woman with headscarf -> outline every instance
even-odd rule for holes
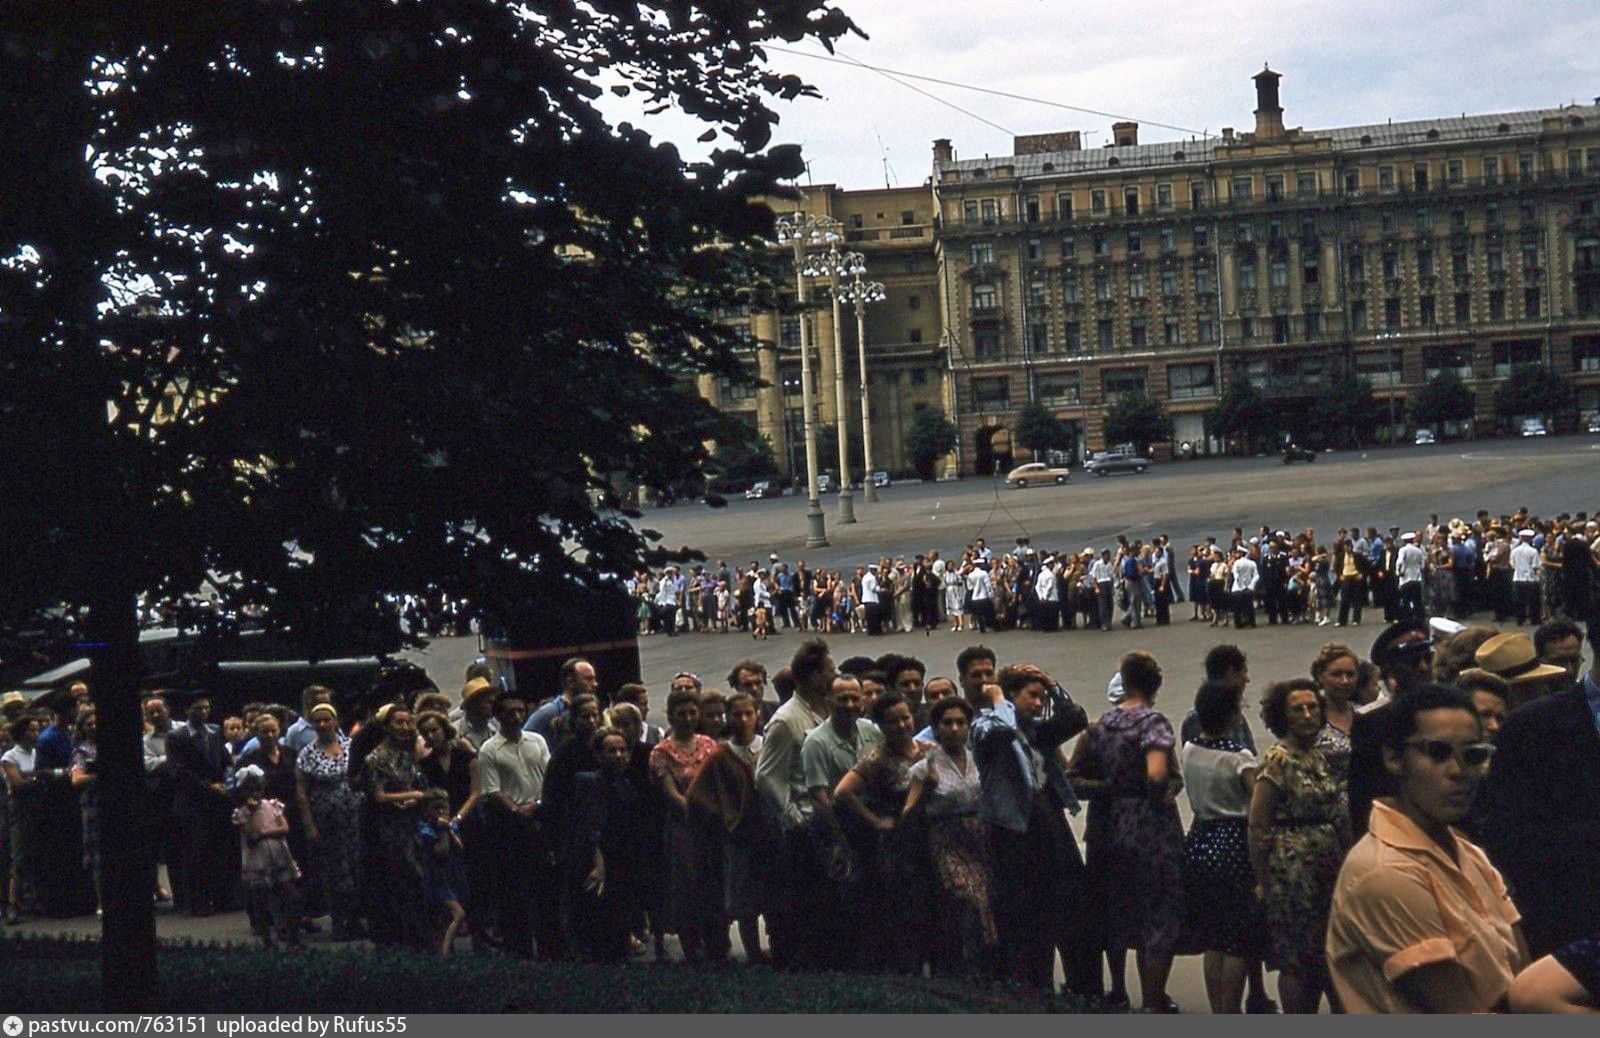
[[[312,878],[321,885],[333,919],[332,939],[339,942],[361,937],[358,875],[361,851],[361,797],[349,779],[351,739],[339,730],[337,709],[330,703],[319,703],[311,707],[307,716],[315,731],[315,739],[298,753],[295,763],[295,799],[309,849]]]
[[[597,768],[578,773],[574,778],[568,824],[560,842],[561,903],[572,945],[595,962],[616,962],[627,959],[635,939],[630,931],[638,913],[638,893],[646,874],[643,866],[650,852],[636,821],[644,810],[644,795],[630,774],[632,754],[627,735],[607,726],[592,734],[589,757],[597,762]]]

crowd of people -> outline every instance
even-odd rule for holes
[[[1586,1008],[1600,1006],[1600,685],[1583,664],[1583,629],[1559,617],[1529,633],[1404,616],[1383,627],[1365,655],[1344,641],[1323,645],[1300,676],[1280,676],[1261,693],[1259,718],[1276,741],[1263,751],[1243,706],[1250,662],[1236,644],[1207,652],[1204,682],[1169,714],[1161,664],[1143,650],[1123,655],[1095,717],[1042,669],[972,644],[942,677],[909,655],[835,659],[823,637],[807,637],[774,675],[756,658],[737,663],[719,688],[679,672],[665,695],[665,727],[652,724],[649,690],[627,683],[605,694],[589,660],[567,660],[553,695],[504,689],[474,664],[458,697],[445,696],[415,667],[389,673],[367,694],[341,702],[325,687],[306,688],[298,711],[260,704],[214,724],[205,694],[144,700],[146,771],[156,805],[149,841],[171,887],[151,868],[151,896],[197,916],[242,904],[262,941],[295,943],[325,915],[336,938],[450,954],[461,941],[515,956],[624,962],[675,936],[685,961],[727,962],[737,932],[745,961],[794,968],[937,974],[1051,990],[1058,954],[1067,992],[1103,1007],[1127,1006],[1130,951],[1145,1010],[1176,1012],[1166,985],[1175,955],[1202,955],[1209,1008],[1218,1012],[1376,1011]],[[138,865],[136,849],[102,847],[97,835],[94,702],[81,684],[42,705],[4,698],[7,922],[33,911],[70,915],[92,904],[100,869]],[[1086,811],[1082,848],[1067,819]],[[1262,977],[1277,971],[1276,1001]],[[1178,800],[1193,809],[1186,833]]]
[[[1523,508],[1497,518],[1482,510],[1472,520],[1432,518],[1418,529],[1352,525],[1329,537],[1262,526],[1254,536],[1237,527],[1225,544],[1213,536],[1182,551],[1164,534],[1148,542],[1119,535],[1114,546],[1080,550],[1036,549],[1026,535],[999,555],[980,537],[948,561],[937,550],[833,570],[783,562],[776,553],[730,569],[726,561],[637,572],[627,582],[642,634],[737,631],[761,639],[785,628],[826,634],[904,632],[948,624],[952,631],[1108,629],[1170,623],[1174,604],[1190,603],[1190,620],[1215,626],[1254,627],[1260,615],[1270,624],[1360,625],[1364,610],[1381,610],[1385,621],[1427,615],[1463,616],[1489,610],[1497,621],[1533,625],[1587,599],[1600,571],[1600,523],[1583,512],[1544,519]]]

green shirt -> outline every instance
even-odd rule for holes
[[[874,723],[858,718],[853,739],[841,739],[831,719],[814,728],[806,737],[801,754],[807,790],[824,788],[831,794],[836,785],[856,763],[883,740],[881,732]]]

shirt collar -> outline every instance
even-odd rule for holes
[[[1459,870],[1460,845],[1465,839],[1456,828],[1450,827],[1449,831],[1457,844],[1455,861],[1430,837],[1419,828],[1409,817],[1393,806],[1393,798],[1377,798],[1373,802],[1367,829],[1378,841],[1397,849],[1430,855],[1453,870]]]

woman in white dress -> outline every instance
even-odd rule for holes
[[[951,631],[960,631],[964,629],[964,603],[966,586],[965,579],[958,566],[951,564],[945,568],[943,580],[946,612],[952,622]]]

